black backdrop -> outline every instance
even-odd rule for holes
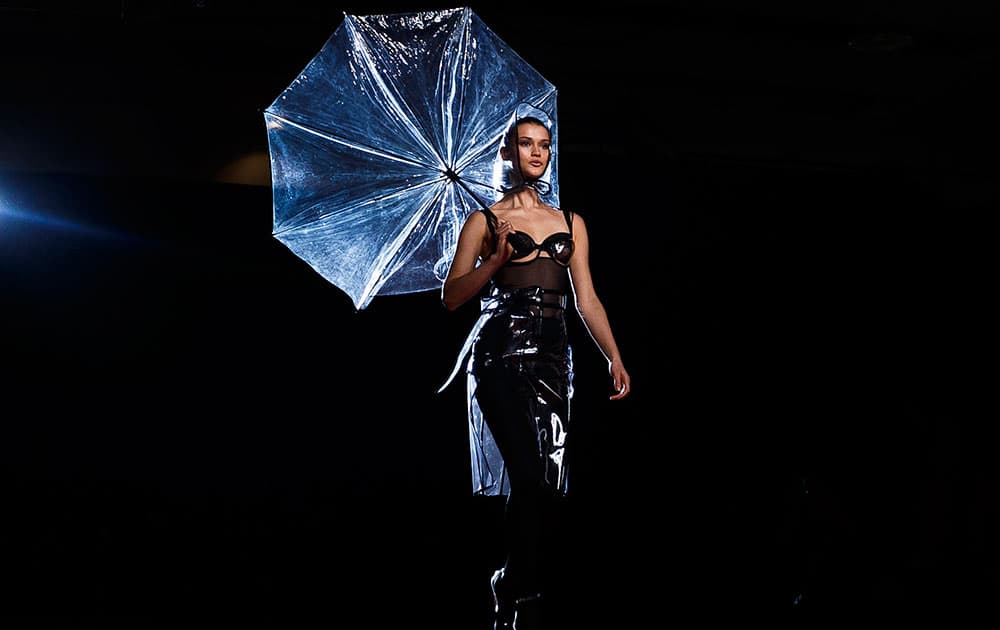
[[[981,96],[966,117],[914,74],[943,60],[996,58],[988,45],[900,62],[872,61],[856,84],[828,70],[798,80],[730,75],[709,45],[688,59],[659,58],[661,69],[617,63],[583,40],[597,19],[543,14],[567,26],[541,44],[503,12],[483,7],[483,19],[552,74],[562,96],[562,202],[589,220],[594,276],[633,379],[634,395],[612,404],[604,360],[574,322],[576,357],[572,518],[564,542],[566,587],[557,600],[563,620],[617,619],[616,628],[696,614],[704,621],[750,619],[811,628],[873,609],[891,618],[985,614],[995,576],[996,476],[971,395],[982,381],[968,361],[982,342],[975,326],[985,252],[979,221],[994,202],[986,150],[962,131],[991,139],[977,72],[968,70],[963,94]],[[469,496],[468,445],[461,385],[436,394],[476,313],[446,313],[434,293],[378,298],[363,312],[271,237],[270,189],[258,182],[236,183],[206,174],[226,155],[267,148],[259,112],[340,22],[330,11],[317,23],[294,5],[282,18],[309,35],[245,52],[270,64],[217,83],[207,76],[226,60],[241,28],[264,32],[264,9],[143,4],[122,17],[15,11],[23,37],[3,50],[22,79],[52,68],[74,41],[118,91],[104,136],[83,128],[75,141],[35,126],[37,143],[9,142],[0,176],[0,287],[3,291],[3,426],[5,618],[12,620],[318,619],[333,626],[358,613],[374,628],[411,620],[453,627],[484,627],[490,569],[498,561],[499,503]],[[751,51],[808,40],[787,36],[793,18],[763,11],[741,35],[738,8],[708,15],[680,6],[670,27],[627,13],[603,18],[605,28],[627,27],[637,52],[656,53],[658,34],[726,33]],[[85,85],[88,78],[69,73],[33,98],[16,89],[4,107],[8,138],[24,138],[23,121],[84,117],[57,85]],[[144,65],[132,55],[175,40],[188,46],[148,58],[160,70],[186,64],[166,85],[124,71]],[[180,141],[176,106],[188,88],[217,89]],[[798,17],[822,44],[851,24]],[[564,61],[582,50],[605,65],[581,69]],[[33,61],[30,32],[52,48]],[[916,22],[940,43],[947,32]],[[787,103],[794,90],[810,103]]]

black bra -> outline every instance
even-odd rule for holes
[[[574,242],[570,233],[566,232],[556,232],[545,238],[541,244],[536,244],[532,237],[526,233],[519,231],[514,231],[508,237],[508,242],[513,246],[512,261],[516,261],[527,257],[536,252],[545,252],[554,260],[564,266],[568,266],[570,258],[574,250]]]
[[[574,250],[574,243],[571,231],[554,233],[545,238],[541,244],[537,244],[529,234],[515,230],[507,238],[513,249],[511,261],[516,263],[536,252],[535,259],[543,251],[547,253],[551,259],[563,266],[568,266]],[[487,217],[487,223],[491,234],[496,238],[496,225],[498,221],[494,213],[487,208],[481,209]],[[568,227],[572,231],[572,215],[566,210],[562,210]]]

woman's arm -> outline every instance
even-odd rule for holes
[[[589,263],[589,238],[584,220],[579,215],[573,214],[574,251],[570,263],[570,270],[576,308],[588,332],[609,362],[609,372],[613,380],[616,393],[611,396],[612,401],[623,398],[630,393],[630,377],[624,367],[605,309],[594,288]]]
[[[510,230],[509,225],[502,225],[497,229],[498,241],[497,249],[477,266],[477,262],[483,249],[488,232],[485,215],[478,211],[472,213],[466,220],[461,231],[454,256],[442,289],[442,301],[447,310],[453,311],[473,297],[483,288],[492,276],[510,257],[513,249],[507,245],[507,235]]]

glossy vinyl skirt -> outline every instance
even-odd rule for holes
[[[521,487],[526,491],[565,494],[568,488],[565,452],[569,428],[570,403],[572,396],[572,361],[563,309],[509,307],[500,309],[482,326],[474,344],[469,372],[470,411],[478,417],[479,430],[492,439],[500,457],[486,462],[489,474],[482,479],[484,487],[500,485],[497,494]],[[542,316],[543,311],[554,316]]]

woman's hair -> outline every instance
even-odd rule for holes
[[[516,151],[517,139],[517,130],[519,125],[525,123],[538,125],[546,129],[549,133],[551,138],[551,131],[545,123],[539,118],[532,116],[525,117],[516,119],[511,125],[504,136],[503,146],[509,151]]]

